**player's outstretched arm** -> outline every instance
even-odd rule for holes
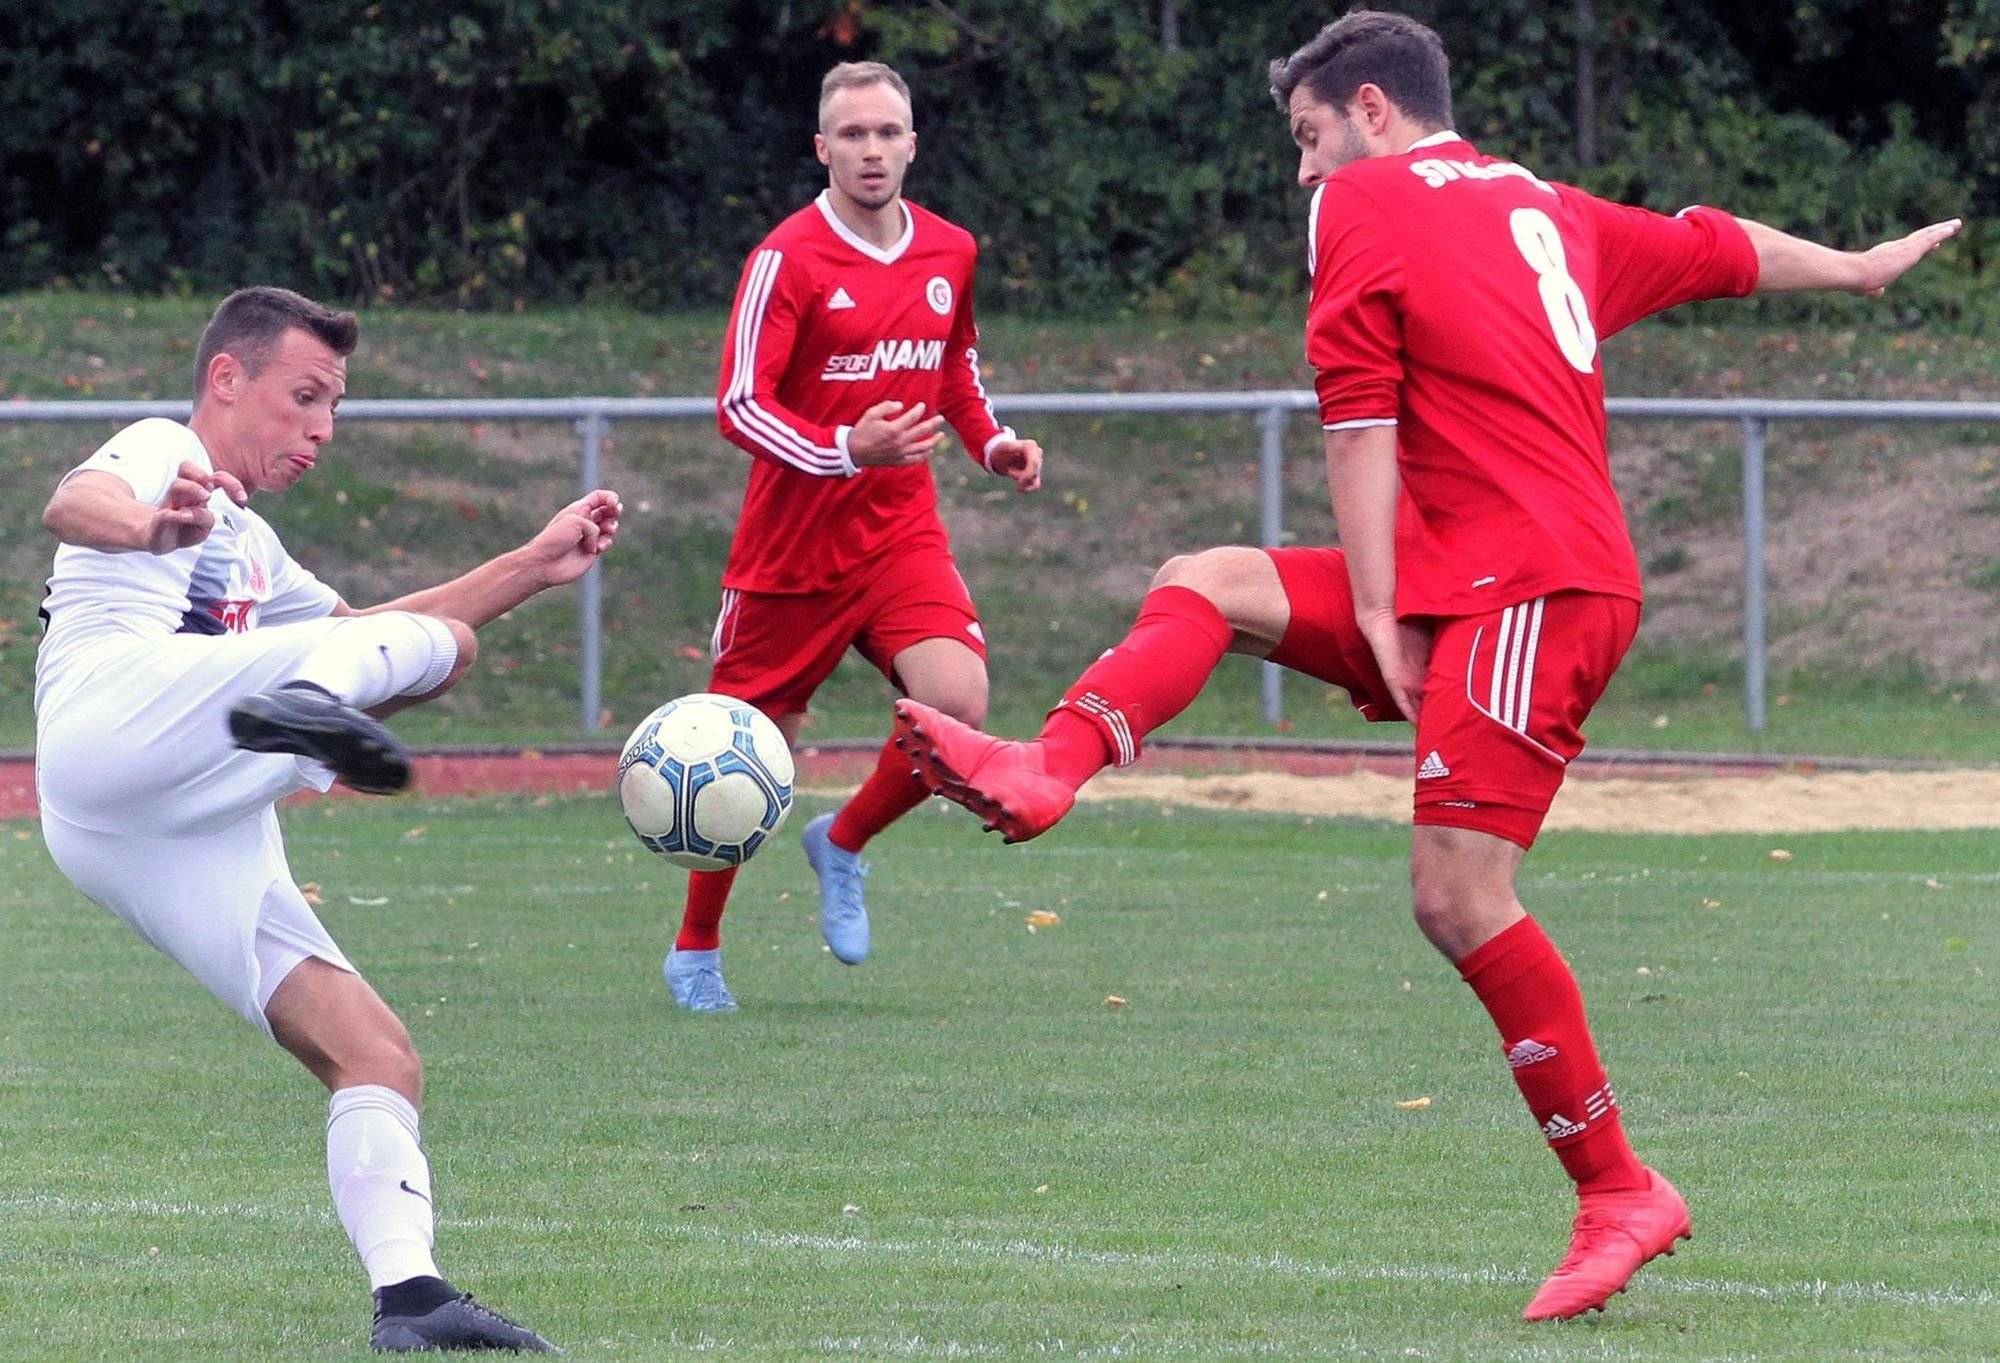
[[[1937,223],[1863,251],[1845,251],[1819,245],[1756,222],[1738,218],[1758,254],[1759,273],[1756,294],[1808,290],[1844,291],[1864,296],[1880,296],[1887,287],[1960,230],[1960,218]]]
[[[216,488],[223,488],[238,505],[248,501],[243,485],[230,473],[205,470],[190,460],[182,463],[158,507],[140,502],[122,477],[101,470],[83,469],[61,482],[43,513],[43,525],[63,543],[108,552],[146,552],[162,554],[202,542],[213,529],[214,519],[208,498]]]
[[[362,610],[336,609],[340,614],[365,614],[392,609],[458,620],[477,629],[544,590],[570,582],[581,576],[614,542],[623,506],[615,493],[599,488],[559,510],[530,542],[496,558],[449,582]]]

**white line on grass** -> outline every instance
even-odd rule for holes
[[[1249,1256],[1200,1253],[1145,1253],[1090,1249],[1025,1241],[901,1240],[760,1231],[734,1232],[703,1226],[661,1226],[649,1221],[598,1219],[587,1228],[593,1235],[615,1226],[648,1236],[668,1235],[760,1249],[820,1254],[941,1260],[1017,1260],[1049,1265],[1231,1274],[1251,1273],[1329,1282],[1405,1282],[1448,1286],[1535,1285],[1540,1273],[1494,1266],[1464,1270],[1424,1264],[1321,1263],[1281,1253]],[[1779,1302],[1942,1307],[2000,1305],[2000,1291],[1972,1287],[1903,1288],[1884,1283],[1810,1281],[1770,1284],[1723,1278],[1679,1277],[1653,1271],[1637,1280],[1635,1290]],[[0,1208],[19,1211],[49,1211],[68,1216],[227,1219],[296,1225],[332,1225],[332,1213],[268,1205],[171,1202],[136,1199],[73,1199],[51,1193],[0,1198]],[[444,1227],[486,1228],[548,1236],[582,1235],[586,1228],[559,1219],[520,1216],[456,1217],[441,1217]]]
[[[940,1252],[978,1258],[1020,1258],[1042,1263],[1223,1272],[1252,1271],[1319,1281],[1354,1282],[1395,1281],[1445,1285],[1536,1285],[1542,1273],[1491,1266],[1473,1270],[1456,1270],[1434,1265],[1321,1263],[1283,1254],[1248,1256],[1101,1251],[1026,1242],[934,1241],[869,1241],[858,1238],[758,1232],[733,1234],[704,1228],[684,1228],[683,1234],[771,1248],[799,1248],[816,1252],[938,1257]],[[1779,1284],[1759,1284],[1730,1279],[1673,1277],[1655,1274],[1637,1280],[1641,1286],[1663,1291],[1761,1300],[1932,1306],[1988,1306],[2000,1304],[2000,1291],[1972,1288],[1905,1289],[1882,1283],[1834,1283],[1821,1280]]]

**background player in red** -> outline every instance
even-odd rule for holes
[[[755,458],[724,574],[710,687],[758,705],[794,741],[809,699],[851,645],[907,694],[976,726],[984,717],[988,693],[984,640],[974,606],[952,559],[927,461],[949,421],[974,461],[1028,493],[1040,486],[1041,449],[997,424],[981,385],[972,299],[977,248],[969,233],[902,198],[902,181],[917,148],[908,87],[892,68],[871,62],[836,65],[823,80],[815,151],[829,172],[829,188],[771,232],[747,260],[725,340],[719,382],[719,428]],[[859,852],[870,838],[929,796],[893,743],[885,743],[876,769],[839,813],[815,818],[803,831],[805,852],[820,881],[822,933],[835,956],[851,965],[866,958],[870,942]],[[735,871],[691,873],[683,924],[663,970],[676,1003],[697,1012],[734,1009],[720,969],[720,922]]]
[[[1003,744],[900,700],[897,731],[934,786],[1019,841],[1061,818],[1082,780],[1111,761],[1132,761],[1141,737],[1187,704],[1225,649],[1263,654],[1349,688],[1365,713],[1409,716],[1416,725],[1412,895],[1419,928],[1457,967],[1498,1026],[1509,1070],[1580,1196],[1569,1252],[1524,1312],[1533,1321],[1599,1310],[1643,1264],[1692,1232],[1685,1201],[1630,1151],[1572,972],[1515,895],[1516,873],[1583,738],[1580,728],[1637,630],[1641,592],[1635,554],[1609,474],[1598,338],[1688,299],[1810,288],[1877,294],[1958,229],[1953,220],[1859,253],[1837,252],[1704,207],[1671,218],[1608,203],[1479,152],[1452,131],[1447,57],[1435,32],[1398,14],[1356,11],[1271,68],[1272,87],[1301,151],[1299,182],[1313,188],[1307,352],[1316,372],[1334,512],[1345,551],[1220,549],[1168,563],[1129,638],[1083,674],[1034,744]]]

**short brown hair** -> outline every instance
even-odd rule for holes
[[[204,330],[197,348],[194,378],[194,401],[201,402],[210,365],[216,355],[228,352],[242,364],[248,376],[254,378],[268,362],[282,335],[295,327],[309,332],[343,358],[351,354],[358,343],[359,322],[352,312],[336,312],[293,291],[273,286],[254,286],[235,291],[220,303]]]
[[[1319,33],[1287,58],[1273,60],[1269,66],[1270,90],[1279,108],[1288,112],[1295,89],[1303,83],[1315,99],[1337,110],[1345,109],[1362,83],[1376,84],[1407,117],[1445,129],[1453,126],[1448,57],[1437,32],[1404,14],[1359,9],[1322,28]]]
[[[824,130],[827,103],[837,90],[865,87],[876,84],[886,84],[899,94],[907,106],[912,106],[910,91],[904,79],[891,67],[883,63],[870,61],[840,63],[829,70],[823,78],[819,104],[819,126]]]

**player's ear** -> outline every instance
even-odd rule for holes
[[[205,392],[214,394],[223,402],[233,402],[237,396],[245,376],[242,364],[232,355],[225,351],[212,356],[205,377]]]
[[[1371,82],[1365,82],[1357,88],[1349,107],[1358,109],[1360,116],[1358,121],[1364,133],[1380,133],[1387,124],[1392,102],[1381,87]]]
[[[817,160],[823,165],[830,165],[830,155],[827,141],[823,134],[814,133],[814,149]]]

